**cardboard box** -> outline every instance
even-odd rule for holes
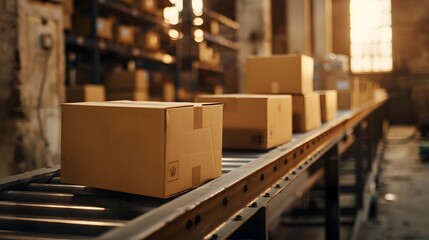
[[[322,122],[327,122],[336,118],[338,105],[337,107],[337,94],[336,90],[327,90],[323,91],[317,91],[320,95],[321,113],[321,118]]]
[[[140,9],[145,11],[152,12],[157,10],[157,0],[134,0],[134,6]]]
[[[338,109],[343,110],[351,110],[355,109],[357,105],[356,102],[356,97],[352,96],[354,95],[353,92],[349,91],[338,91],[337,94]]]
[[[219,22],[216,20],[211,20],[210,23],[210,31],[212,35],[219,35],[220,28],[219,26]]]
[[[63,29],[66,30],[71,30],[72,28],[72,16],[68,14],[64,13],[63,16]]]
[[[139,48],[151,51],[157,51],[160,49],[161,45],[161,41],[160,36],[157,32],[153,31],[145,31],[147,32],[140,31],[136,31],[135,36],[136,46]]]
[[[63,0],[62,2],[63,10],[63,14],[72,15],[72,14],[74,11],[74,1],[72,0]]]
[[[320,97],[318,93],[310,93],[303,95],[292,95],[293,115],[293,132],[303,132],[308,131],[321,126],[321,114],[320,101]]]
[[[276,55],[264,57],[258,56],[248,57],[247,62],[247,93],[275,93],[298,94],[305,94],[313,92],[313,58],[303,55],[297,55],[291,54],[289,55]]]
[[[106,87],[108,91],[112,90],[117,91],[142,91],[147,92],[149,88],[149,72],[145,70],[139,69],[133,72],[125,71],[114,71],[109,74],[105,82]]]
[[[85,37],[90,37],[92,32],[91,30],[92,28],[91,21],[91,17],[88,15],[73,14],[73,23],[72,21],[73,28],[73,32],[76,34],[81,35]],[[107,40],[112,40],[112,31],[114,20],[113,18],[97,17],[96,29],[97,35],[100,38]]]
[[[107,95],[107,100],[110,101],[123,100],[142,101],[148,101],[149,99],[149,95],[147,91],[116,91],[108,90]]]
[[[145,102],[119,101],[115,102],[62,104],[61,158],[61,181],[63,182],[155,197],[166,198],[194,187],[221,175],[222,137],[222,116],[223,106],[219,103],[207,104],[185,103]]]
[[[291,140],[292,136],[292,97],[289,95],[263,95],[241,94],[225,94],[221,95],[204,95],[196,97],[198,102],[220,102],[224,103],[224,113],[223,148],[246,149],[269,149],[285,143]]]
[[[67,102],[88,102],[92,101],[94,102],[101,101],[105,101],[106,99],[105,93],[105,89],[103,85],[99,85],[88,84],[79,86],[73,87],[71,87],[67,89]]]
[[[170,102],[175,100],[175,87],[173,82],[164,82],[163,85],[163,100],[167,102]]]
[[[134,45],[135,39],[134,32],[135,34],[135,28],[132,26],[121,24],[117,24],[114,28],[114,41],[117,43],[130,46]]]

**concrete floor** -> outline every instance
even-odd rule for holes
[[[381,162],[381,185],[378,190],[378,214],[376,220],[369,220],[361,225],[358,240],[429,240],[429,163],[420,160],[418,149],[419,145],[419,141],[411,136],[415,135],[414,127],[407,127],[393,126],[389,131],[386,137],[388,141],[385,148],[384,157]],[[279,226],[275,233],[270,238],[274,240],[281,239],[324,239],[324,226],[311,226],[293,227]],[[342,226],[341,231],[341,239],[350,239],[351,226]],[[340,200],[341,205],[351,201]]]
[[[381,186],[378,192],[378,215],[376,220],[370,221],[362,225],[359,239],[364,240],[373,240],[398,239],[414,240],[429,239],[429,163],[421,161],[418,152],[418,140],[414,140],[405,143],[400,139],[405,139],[412,134],[414,128],[406,127],[392,127],[387,135],[388,143],[385,150],[384,157],[381,164],[382,168],[382,172],[381,176],[382,182]]]

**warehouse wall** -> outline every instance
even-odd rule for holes
[[[389,107],[389,117],[392,124],[414,124],[420,121],[419,116],[420,110],[415,108],[415,104],[412,99],[412,87],[424,84],[429,84],[429,14],[429,1],[423,0],[392,0],[392,20],[393,36],[392,35],[393,46],[394,72],[386,74],[373,74],[363,75],[380,82],[388,91],[390,96]],[[337,0],[333,0],[333,46],[334,52],[349,55],[350,50],[349,35],[349,20],[347,19],[349,6],[348,1]]]
[[[55,4],[22,0],[20,1],[7,1],[0,5],[0,101],[0,177],[1,177],[51,165],[59,162],[60,154],[60,104],[64,100],[64,41],[62,29],[62,22],[61,5]],[[42,41],[44,36],[46,41]]]

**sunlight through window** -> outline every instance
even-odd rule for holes
[[[350,0],[350,19],[351,59],[351,71],[357,73],[380,72],[386,72],[391,71],[393,66],[392,53],[391,1],[392,0]]]

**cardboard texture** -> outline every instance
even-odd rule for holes
[[[67,98],[67,102],[91,102],[104,101],[106,100],[105,89],[103,85],[99,85],[87,84],[85,85],[73,87],[68,88],[66,94]]]
[[[109,74],[105,82],[106,87],[108,90],[137,91],[142,91],[147,92],[149,88],[149,73],[145,70],[140,69],[133,72],[125,71],[114,71]]]
[[[261,56],[256,56],[248,57],[247,62],[247,93],[268,93],[305,94],[313,92],[313,58],[305,55],[295,55],[291,54],[289,55],[276,55],[263,57]]]
[[[320,97],[318,93],[309,93],[311,94],[299,95],[292,95],[293,115],[293,132],[303,132],[308,131],[321,126],[321,114],[320,101]]]
[[[241,94],[225,94],[221,95],[202,95],[197,97],[197,102],[220,102],[224,103],[224,113],[223,148],[246,149],[267,149],[275,147],[290,141],[292,137],[292,97],[289,95],[263,95]]]
[[[221,103],[205,104],[190,103],[144,102],[118,101],[114,102],[62,104],[61,178],[62,182],[85,185],[105,189],[162,198],[170,197],[176,194],[197,186],[221,175],[222,137],[222,115],[223,107]]]
[[[337,107],[337,91],[333,90],[327,90],[323,91],[317,91],[320,95],[321,113],[321,118],[322,122],[327,122],[336,118],[338,105]]]

